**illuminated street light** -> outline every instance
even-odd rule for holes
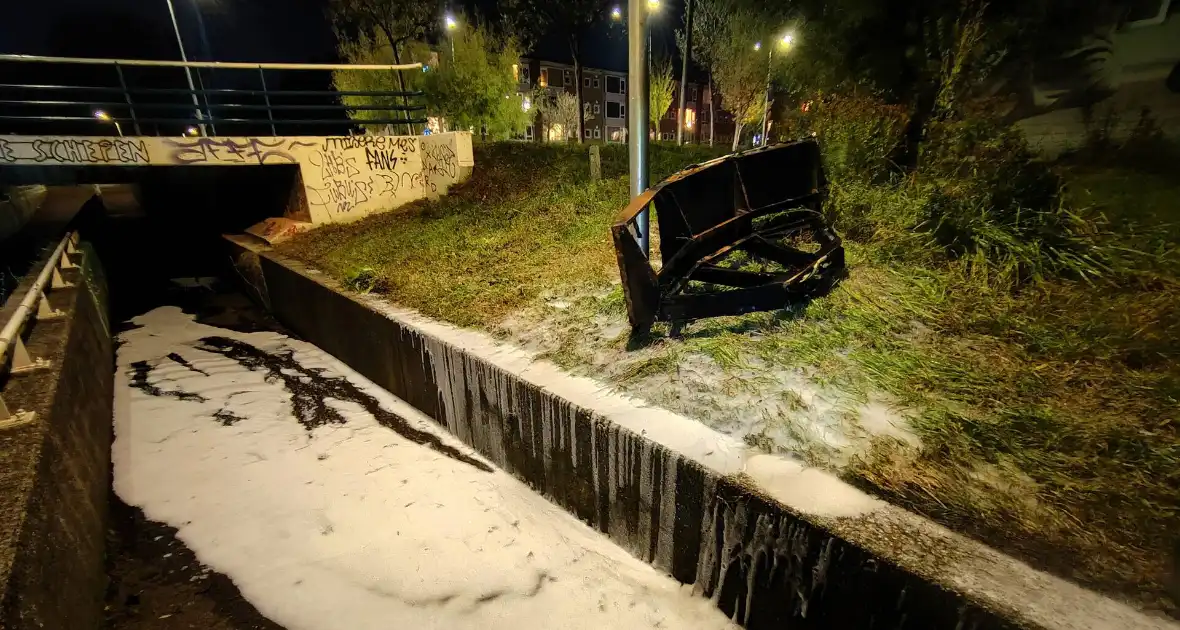
[[[611,18],[617,21],[622,19],[621,7],[616,6],[611,9]]]
[[[773,59],[774,45],[768,48],[768,67],[767,74],[763,116],[762,121],[762,145],[767,146],[769,139],[769,111],[771,92],[771,74]],[[789,48],[794,42],[794,37],[792,33],[785,33],[779,41],[780,46],[785,49]],[[761,42],[755,42],[755,51],[761,50]]]
[[[199,134],[199,130],[195,127],[190,126],[186,129],[185,134],[187,136],[196,136]]]
[[[450,14],[445,15],[445,24],[446,28],[450,34],[450,38],[452,57],[452,63],[455,59],[454,38],[454,32],[458,25],[457,20]]]
[[[93,111],[95,118],[102,121],[113,123],[119,136],[122,137],[123,135],[120,124],[117,120],[110,116],[110,114],[101,109]]]
[[[660,7],[660,0],[648,0],[647,4],[649,11],[658,11]]]

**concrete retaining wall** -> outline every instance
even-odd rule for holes
[[[237,166],[297,164],[305,207],[291,212],[292,217],[318,224],[354,220],[422,198],[437,197],[469,176],[474,164],[470,132],[452,132],[428,136],[256,137],[210,137],[188,138],[130,137],[0,136],[0,166],[39,170],[43,181],[54,181],[54,167]]]
[[[36,411],[35,422],[0,432],[0,627],[10,629],[90,630],[101,627],[106,582],[104,556],[108,491],[110,484],[110,448],[113,395],[113,349],[101,299],[103,278],[90,266],[66,272],[67,280],[78,284],[75,288],[55,290],[49,297],[53,306],[66,314],[60,319],[37,322],[27,342],[31,355],[51,360],[51,367],[31,374],[12,377],[4,385],[5,400],[12,406]],[[15,305],[28,287],[27,281],[8,304]]]
[[[458,330],[385,305],[375,299],[347,293],[324,275],[241,239],[232,239],[235,262],[256,295],[285,325],[434,419],[496,463],[641,558],[689,585],[748,628],[1164,628],[1170,625],[1028,567],[915,516],[864,495],[829,475],[774,456],[762,455],[687,418],[606,393],[595,382],[567,376],[519,351],[499,345],[479,333]]]

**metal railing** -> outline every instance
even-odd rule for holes
[[[317,79],[327,89],[302,89],[315,82],[289,73],[348,71],[390,72],[421,71],[422,64],[372,65],[284,63],[189,62],[119,59],[99,59],[21,55],[0,55],[0,77],[13,74],[12,67],[33,69],[16,75],[32,77],[32,81],[0,82],[0,133],[53,133],[55,128],[104,125],[122,135],[128,122],[135,135],[177,135],[183,132],[218,136],[218,126],[237,135],[276,135],[306,126],[324,133],[323,126],[363,124],[391,125],[416,134],[415,126],[426,124],[421,91],[393,91],[377,90],[343,91],[331,89],[331,80]],[[341,97],[371,97],[376,105],[346,105]],[[189,89],[181,71],[195,69],[199,87]],[[374,117],[352,121],[348,112],[375,111]],[[236,87],[206,87],[206,78],[200,70],[221,73],[208,78],[212,85],[223,84]],[[78,69],[89,66],[109,67],[109,72],[89,70],[79,74]],[[272,89],[279,77],[278,85],[296,83],[299,89]]]
[[[23,342],[22,336],[30,322],[61,318],[64,314],[51,308],[46,295],[52,289],[68,288],[73,286],[64,280],[60,270],[76,267],[67,254],[76,253],[77,233],[72,231],[64,235],[27,292],[0,331],[0,376],[23,373],[49,367],[49,360],[31,356]],[[0,391],[0,428],[28,423],[34,419],[34,412],[19,409],[9,410]]]

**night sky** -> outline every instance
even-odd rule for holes
[[[180,59],[165,0],[8,0],[0,10],[0,53],[108,57]],[[202,60],[272,62],[336,62],[334,37],[323,12],[328,0],[173,0],[189,58]],[[619,26],[605,25],[585,43],[586,65],[626,71],[626,40]],[[667,1],[660,15],[655,18],[654,46],[657,56],[674,53],[674,29],[681,26],[681,3]],[[568,48],[563,41],[540,41],[533,55],[556,61],[568,61]],[[491,0],[471,0],[468,5],[489,14]],[[198,25],[197,5],[207,33],[207,48]]]

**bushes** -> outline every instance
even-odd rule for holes
[[[824,166],[830,178],[835,181],[853,180],[884,181],[893,170],[888,156],[900,139],[906,120],[906,108],[868,97],[830,95],[809,103],[809,112],[788,123],[786,133],[793,138],[805,137],[814,133],[824,148]]]
[[[928,127],[916,172],[900,173],[887,160],[892,148],[900,139],[904,121],[897,108],[866,98],[828,97],[809,121],[818,134],[833,188],[826,212],[836,227],[851,240],[869,243],[885,254],[904,259],[958,265],[973,279],[1010,286],[1058,275],[1091,278],[1107,270],[1090,236],[1097,230],[1063,204],[1061,179],[1047,165],[1035,158],[1021,134],[986,113],[973,112],[960,117],[935,120]]]

